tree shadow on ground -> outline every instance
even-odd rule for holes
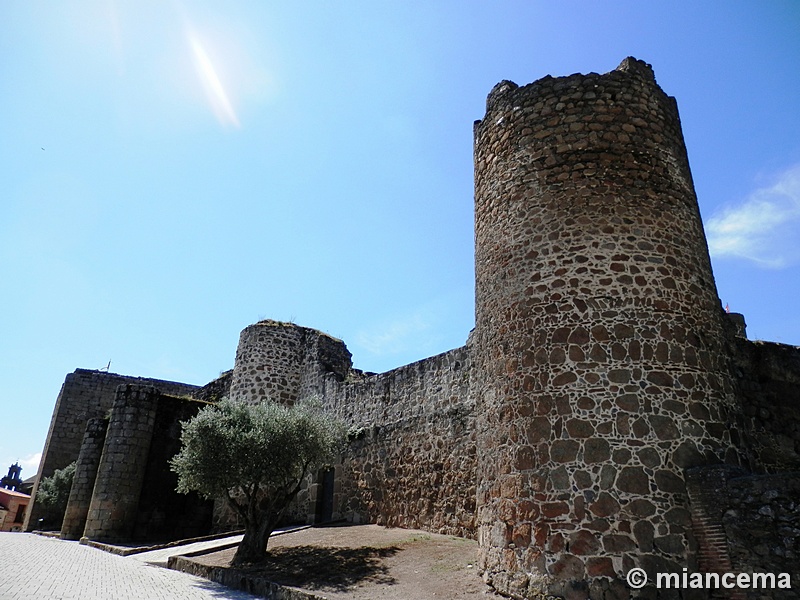
[[[348,548],[305,545],[301,546],[277,548],[269,551],[265,562],[241,570],[252,576],[257,576],[276,583],[314,590],[345,591],[360,583],[387,585],[397,584],[397,580],[388,574],[389,570],[385,560],[401,551],[399,546],[383,547],[368,547]]]

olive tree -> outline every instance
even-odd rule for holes
[[[70,493],[76,468],[76,460],[62,469],[57,469],[52,476],[41,479],[35,497],[35,502],[46,509],[46,523],[50,526],[60,527],[67,506]]]
[[[280,522],[287,508],[299,491],[307,474],[333,461],[343,444],[346,436],[344,426],[337,420],[323,412],[317,403],[308,400],[289,407],[272,402],[249,404],[225,400],[204,408],[192,419],[183,424],[180,452],[171,460],[171,469],[178,474],[178,491],[184,493],[195,491],[205,498],[223,498],[241,518],[245,527],[244,537],[232,561],[234,565],[259,562],[265,558],[269,537]]]

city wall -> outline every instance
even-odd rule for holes
[[[313,474],[288,513],[290,519],[313,522],[321,519],[319,506],[324,493],[332,495],[332,518],[345,518],[354,522],[374,522],[391,526],[422,528],[474,538],[475,465],[474,408],[469,392],[471,364],[469,351],[465,346],[382,374],[366,374],[352,368],[350,354],[344,343],[323,333],[292,324],[266,320],[246,328],[241,334],[229,397],[237,401],[258,402],[272,397],[291,403],[302,397],[317,397],[326,409],[346,423],[350,430],[349,451],[337,466],[332,489],[325,490],[324,474]],[[217,506],[215,528],[222,528],[234,518],[224,506]]]

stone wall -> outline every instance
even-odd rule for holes
[[[314,396],[322,400],[324,409],[342,420],[351,428],[350,448],[336,468],[331,490],[325,490],[325,472],[311,474],[285,518],[295,522],[315,522],[321,519],[322,496],[333,493],[331,517],[415,528],[474,537],[475,464],[474,407],[469,395],[470,352],[464,347],[381,374],[366,374],[350,368],[350,354],[342,342],[313,329],[272,321],[263,321],[242,330],[231,388],[231,399],[250,402],[271,399],[291,403],[299,399]],[[215,530],[235,527],[238,519],[219,501],[215,508]]]
[[[126,384],[118,388],[111,412],[83,530],[83,537],[98,541],[162,541],[206,535],[210,530],[212,503],[201,499],[195,494],[184,495],[176,493],[177,477],[170,469],[169,461],[180,449],[181,422],[193,417],[206,403],[188,398],[162,395],[153,387]],[[95,455],[96,436],[88,434],[80,455]],[[71,524],[70,537],[74,537],[79,525]],[[72,515],[74,507],[68,506],[67,513]]]
[[[111,413],[102,454],[83,535],[91,540],[117,542],[131,539],[136,521],[140,495],[143,487],[148,455],[152,439],[158,402],[158,391],[152,386],[119,386]]]
[[[61,538],[78,541],[83,535],[99,467],[103,452],[108,425],[108,418],[95,418],[88,421],[76,466],[75,473],[61,529]]]
[[[714,283],[675,101],[657,86],[650,65],[628,58],[614,72],[543,79],[523,87],[503,81],[490,92],[485,118],[475,124],[476,326],[474,344],[478,439],[478,517],[481,564],[490,583],[503,592],[519,595],[553,594],[600,598],[628,597],[628,588],[619,578],[633,566],[671,571],[695,564],[683,469],[700,464],[740,460],[730,438],[736,403],[726,351],[722,312]]]
[[[748,597],[754,600],[766,597],[778,599],[800,599],[800,472],[774,475],[746,476],[731,479],[718,499],[719,505],[725,509],[722,519],[727,537],[732,564],[736,572],[761,573],[773,573],[790,572],[793,590],[750,590]]]
[[[138,377],[125,376],[96,370],[77,369],[72,373],[67,375],[56,402],[32,496],[31,507],[26,518],[25,530],[29,531],[38,527],[38,520],[44,516],[44,511],[36,503],[36,492],[41,478],[52,476],[55,471],[77,461],[87,424],[90,419],[106,417],[113,404],[117,387],[124,384],[153,385],[164,393],[178,395],[191,394],[198,386]]]
[[[224,398],[229,397],[232,378],[233,376],[233,369],[220,373],[220,376],[192,393],[192,397],[198,400],[209,402],[216,402]]]
[[[135,521],[130,539],[140,541],[160,541],[193,538],[209,534],[211,529],[213,502],[201,499],[197,493],[183,494],[176,492],[178,477],[170,468],[169,462],[180,450],[181,423],[194,417],[207,402],[159,394],[151,439]]]
[[[463,347],[379,375],[363,376],[357,381],[342,383],[330,378],[322,391],[326,409],[349,424],[351,433],[350,447],[340,468],[341,478],[334,504],[339,515],[355,522],[371,522],[394,527],[420,528],[435,532],[470,537],[475,536],[475,408],[469,396],[471,361],[468,347]]]
[[[789,573],[793,589],[726,590],[726,597],[759,600],[765,598],[800,599],[800,472],[789,472],[771,475],[752,475],[741,469],[722,466],[690,468],[687,479],[690,491],[692,521],[698,536],[700,555],[699,571],[703,573],[755,573],[772,574],[777,578],[782,573]]]
[[[39,478],[80,458],[64,532],[75,537],[83,517],[89,537],[112,539],[183,536],[206,526],[209,507],[196,499],[176,497],[167,462],[177,450],[179,423],[206,401],[293,402],[312,395],[350,427],[349,449],[334,468],[311,474],[288,516],[307,523],[330,517],[479,538],[481,568],[488,583],[512,597],[611,600],[631,597],[623,576],[636,565],[652,573],[704,570],[795,570],[798,563],[800,440],[800,348],[746,340],[744,317],[722,313],[713,278],[675,101],[659,88],[649,65],[629,57],[614,72],[543,79],[523,87],[504,80],[489,93],[485,118],[475,123],[476,327],[466,346],[379,375],[354,370],[345,343],[319,331],[266,319],[242,330],[234,368],[202,388],[85,370],[68,375],[55,406]],[[236,525],[222,509],[215,516],[218,530]],[[111,421],[103,443],[101,420],[110,412]],[[637,597],[656,598],[660,592],[648,586]],[[749,476],[742,468],[779,475]],[[28,527],[39,518],[34,504]]]
[[[734,342],[733,355],[735,359],[736,373],[742,397],[741,430],[742,439],[737,441],[747,451],[750,469],[757,472],[800,471],[800,348],[777,343],[761,342],[751,342],[738,337]]]

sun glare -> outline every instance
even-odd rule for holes
[[[193,33],[188,33],[188,38],[194,55],[196,67],[212,108],[218,121],[224,126],[240,127],[240,123],[232,104],[208,54],[197,36]]]

